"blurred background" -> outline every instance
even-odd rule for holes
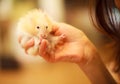
[[[55,64],[45,62],[42,58],[38,57],[29,56],[25,54],[23,50],[20,47],[17,42],[16,33],[16,24],[19,18],[23,15],[28,11],[34,8],[39,8],[45,11],[55,20],[60,22],[64,22],[72,25],[79,29],[83,30],[93,43],[99,48],[103,43],[102,39],[106,39],[104,37],[93,28],[89,19],[89,10],[88,6],[89,6],[88,0],[0,0],[0,84],[90,84],[90,82],[88,79],[80,69],[77,65],[69,63],[62,63],[64,62],[57,63],[53,63]]]

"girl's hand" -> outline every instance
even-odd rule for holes
[[[54,54],[49,54],[51,53],[47,52],[47,46],[49,45],[46,39],[44,39],[41,41],[41,45],[39,47],[39,55],[43,57],[46,60],[50,62],[62,61],[66,61],[75,63],[79,62],[80,63],[86,63],[92,59],[94,55],[92,55],[97,53],[97,52],[94,46],[93,45],[83,32],[76,28],[72,26],[62,23],[56,23],[54,26],[53,30],[52,32],[54,36],[59,36],[63,34],[65,34],[65,38],[66,37],[63,42],[65,42],[61,45],[58,45],[55,49],[55,50]]]
[[[47,48],[49,45],[49,44],[48,40],[44,39],[41,39],[41,43],[39,47],[39,55],[43,57],[46,61],[51,62],[64,61],[68,62],[77,63],[84,72],[86,75],[90,80],[92,84],[116,84],[114,80],[107,69],[106,68],[99,55],[95,47],[94,46],[86,36],[83,32],[76,28],[66,24],[62,23],[58,23],[56,24],[55,24],[52,32],[53,36],[61,36],[63,34],[65,35],[65,39],[63,39],[63,43],[61,45],[57,45],[57,47],[55,47],[54,53],[49,52]],[[24,45],[24,49],[27,51],[30,48],[34,46],[34,41],[31,37],[31,39],[27,41]],[[19,38],[19,42],[21,42],[22,38]]]

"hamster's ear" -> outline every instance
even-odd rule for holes
[[[51,23],[51,24],[55,21],[53,19],[44,12],[44,17],[46,18],[47,22]]]

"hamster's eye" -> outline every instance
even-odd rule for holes
[[[40,29],[40,27],[38,26],[35,28]]]
[[[48,26],[46,26],[46,29],[48,29]]]

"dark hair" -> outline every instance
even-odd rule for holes
[[[116,42],[115,43],[114,47],[116,47],[115,56],[115,64],[114,71],[120,75],[120,8],[119,10],[120,5],[120,1],[118,0],[96,0],[95,2],[96,4],[94,14],[95,18],[94,16],[95,24],[97,24],[98,27],[97,27],[99,30],[103,32],[107,35],[112,39]],[[118,1],[119,3],[119,4],[117,3]]]

